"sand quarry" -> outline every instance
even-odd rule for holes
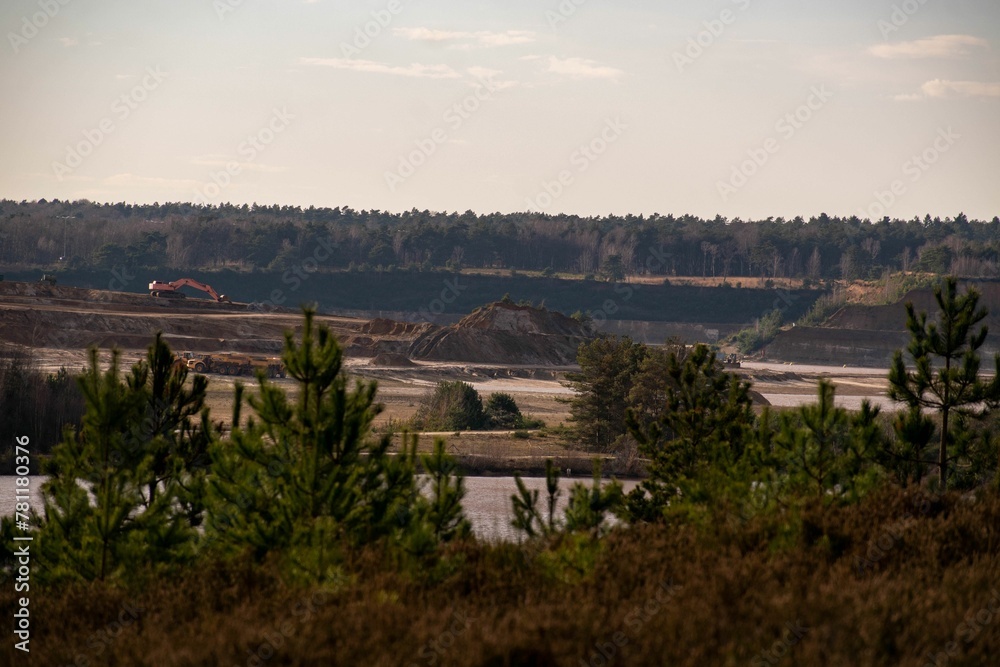
[[[570,390],[564,383],[566,373],[574,369],[574,352],[587,333],[576,321],[558,313],[507,304],[495,304],[477,310],[455,325],[448,326],[318,315],[316,319],[329,326],[344,346],[347,370],[354,376],[378,380],[384,409],[376,425],[385,430],[412,417],[421,398],[440,380],[462,380],[475,386],[485,397],[497,391],[512,393],[524,413],[544,421],[549,428],[568,424]],[[222,304],[200,298],[169,300],[138,294],[92,290],[35,283],[0,282],[0,341],[30,347],[44,370],[53,371],[63,366],[73,371],[85,366],[88,347],[97,346],[106,362],[113,347],[119,348],[127,365],[141,358],[154,333],[161,330],[175,351],[206,353],[232,351],[264,356],[280,355],[285,331],[301,327],[301,312],[283,308],[264,313],[245,303]],[[885,370],[769,363],[746,363],[737,372],[754,381],[754,389],[774,406],[789,406],[813,400],[818,377],[829,377],[838,387],[838,403],[855,409],[866,396],[890,408],[885,396]],[[560,437],[550,434],[464,433],[443,435],[454,453],[508,463],[544,456],[588,459]],[[229,424],[234,383],[238,381],[253,386],[255,379],[214,375],[210,376],[210,405],[214,420]],[[292,379],[274,380],[294,391]]]

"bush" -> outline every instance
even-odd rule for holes
[[[776,309],[758,319],[754,326],[739,331],[733,338],[733,342],[744,355],[755,351],[771,342],[779,332],[783,320],[782,311]]]
[[[439,382],[433,393],[423,401],[414,419],[414,426],[420,430],[441,431],[481,430],[487,426],[488,420],[480,395],[471,385],[459,381]]]
[[[491,427],[501,429],[514,429],[523,427],[524,418],[514,399],[510,394],[499,392],[491,395],[487,402],[485,410],[487,418]]]

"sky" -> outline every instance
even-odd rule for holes
[[[586,215],[665,214],[751,219],[831,214],[866,218],[956,215],[985,220],[1000,214],[1000,7],[996,0],[716,0],[703,1],[493,0],[474,2],[450,0],[6,0],[0,7],[0,77],[5,93],[0,101],[0,198],[143,203],[181,201],[352,207],[356,209],[509,212],[528,210]]]

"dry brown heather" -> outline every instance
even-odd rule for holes
[[[585,548],[531,558],[532,551],[512,545],[465,545],[450,552],[451,568],[439,568],[432,584],[427,574],[394,574],[372,553],[354,558],[350,582],[327,590],[291,589],[265,570],[244,565],[205,566],[182,576],[162,576],[135,594],[98,584],[62,590],[32,591],[34,630],[30,665],[106,665],[110,666],[253,665],[698,665],[992,665],[1000,654],[1000,614],[986,611],[1000,586],[1000,495],[994,493],[973,502],[952,496],[922,506],[911,497],[884,491],[855,507],[803,511],[800,530],[784,538],[773,520],[760,517],[706,529],[645,526],[619,532],[605,539],[591,561]],[[0,665],[29,664],[8,635],[0,649]],[[0,596],[0,613],[10,619],[14,593],[5,585]],[[858,558],[868,558],[873,566],[859,572]],[[128,622],[129,604],[139,620]]]

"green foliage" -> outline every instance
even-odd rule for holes
[[[970,287],[963,296],[958,295],[957,279],[949,277],[933,291],[939,310],[938,321],[929,321],[926,313],[917,314],[912,303],[906,303],[907,325],[911,338],[907,352],[915,369],[908,371],[901,349],[895,353],[889,374],[889,397],[914,409],[929,409],[940,413],[941,423],[937,462],[941,490],[947,488],[948,467],[968,461],[970,441],[963,441],[962,449],[952,449],[957,443],[950,419],[954,414],[967,433],[966,420],[982,418],[988,409],[1000,402],[1000,355],[995,356],[995,375],[989,382],[979,377],[980,363],[979,350],[985,341],[988,331],[985,325],[975,329],[987,316],[987,310],[978,306],[979,292]],[[935,461],[923,460],[923,464],[933,465]]]
[[[422,402],[414,419],[414,426],[420,429],[431,431],[446,431],[479,430],[484,428],[490,423],[479,393],[470,385],[460,381],[443,381],[438,384],[432,394]]]
[[[486,417],[491,427],[501,429],[518,429],[523,428],[525,420],[513,397],[509,394],[501,392],[495,392],[487,401],[485,409]]]
[[[783,321],[783,314],[781,310],[775,309],[759,318],[753,326],[741,330],[733,335],[732,341],[743,354],[748,354],[757,350],[771,342],[778,334]]]
[[[664,347],[647,347],[645,355],[641,362],[628,396],[628,405],[632,419],[644,430],[659,418],[662,413],[668,397],[668,391],[672,381],[669,371],[673,361],[683,363],[689,350],[677,337],[666,340]]]
[[[453,457],[446,453],[444,440],[437,439],[434,444],[433,454],[421,454],[421,461],[431,492],[429,499],[423,496],[420,497],[426,521],[436,542],[445,542],[470,536],[471,526],[463,514],[462,501],[465,495],[464,480]]]
[[[560,475],[558,470],[551,459],[546,459],[546,489],[547,519],[543,517],[538,506],[539,490],[529,490],[519,474],[514,476],[517,493],[511,496],[514,517],[511,524],[516,530],[530,538],[553,534],[558,528],[555,512],[558,499],[561,494],[561,490],[559,486]]]
[[[606,520],[609,514],[619,510],[624,497],[622,485],[616,480],[606,484],[602,483],[600,459],[594,459],[593,480],[590,488],[578,482],[571,487],[568,505],[565,511],[565,529],[570,532],[587,532],[596,537],[606,528]]]
[[[821,498],[829,494],[839,498],[845,496],[854,498],[867,490],[869,463],[881,446],[881,433],[878,421],[879,409],[864,400],[861,410],[852,414],[834,404],[835,386],[827,380],[820,380],[818,387],[818,401],[814,404],[801,406],[795,410],[781,413],[779,430],[773,439],[778,468],[786,474],[785,484],[791,494],[813,495]]]
[[[517,531],[522,532],[529,538],[534,538],[541,534],[545,525],[542,521],[538,508],[538,500],[539,494],[538,490],[529,490],[520,475],[514,474],[517,493],[511,496],[512,506],[514,515],[511,524]]]
[[[933,447],[932,442],[936,429],[934,421],[924,413],[919,406],[898,411],[893,422],[895,438],[886,443],[886,448],[879,461],[890,472],[897,483],[904,487],[911,483],[919,485],[925,475],[928,462],[933,460]]]
[[[149,457],[149,466],[145,497],[147,505],[155,500],[159,488],[175,483],[179,501],[188,514],[192,525],[200,525],[204,496],[204,474],[210,462],[208,451],[214,432],[204,403],[209,380],[203,375],[194,375],[189,388],[185,385],[188,375],[186,366],[174,364],[174,354],[158,332],[147,353],[147,358],[134,366],[126,380],[130,391],[144,397],[141,420],[132,426],[131,441],[135,446],[120,465],[135,466],[139,457]]]
[[[942,274],[946,273],[951,265],[952,255],[950,248],[944,245],[934,245],[936,246],[925,247],[920,254],[920,258],[916,265],[917,270],[930,272],[938,274]]]
[[[300,343],[287,332],[283,357],[289,377],[299,385],[294,405],[284,390],[259,373],[259,396],[248,399],[254,414],[244,425],[236,414],[231,438],[214,446],[206,535],[215,548],[229,554],[249,553],[258,560],[277,552],[292,575],[312,582],[336,578],[346,549],[379,542],[413,555],[428,554],[440,542],[467,534],[468,528],[459,508],[465,490],[440,442],[436,443],[434,453],[421,459],[432,491],[430,498],[422,497],[417,479],[416,438],[404,436],[402,450],[391,456],[389,436],[371,440],[371,423],[382,407],[375,403],[376,382],[356,381],[352,387],[343,368],[342,350],[327,326],[314,324],[314,312],[306,310]]]
[[[574,425],[574,438],[577,446],[587,450],[601,452],[610,451],[618,438],[627,432],[626,413],[629,406],[629,396],[642,363],[648,353],[647,347],[626,337],[620,338],[612,336],[599,338],[581,345],[577,354],[577,361],[581,368],[580,372],[568,373],[567,379],[577,395],[570,401],[571,420]]]
[[[604,485],[602,480],[600,459],[594,459],[593,480],[590,486],[577,482],[571,487],[568,501],[562,520],[557,519],[556,511],[558,500],[562,493],[560,486],[560,475],[552,460],[548,459],[546,463],[546,515],[539,507],[539,490],[528,490],[520,475],[515,475],[517,493],[511,496],[513,513],[512,527],[529,538],[552,535],[562,531],[570,533],[584,532],[598,538],[606,529],[607,516],[620,508],[623,497],[622,485],[616,480]]]
[[[125,383],[119,372],[120,354],[114,351],[109,369],[101,373],[97,349],[91,350],[88,370],[78,380],[87,407],[79,433],[68,431],[53,453],[48,479],[43,486],[44,516],[36,516],[41,576],[49,581],[106,579],[124,577],[139,563],[155,566],[185,561],[193,555],[194,528],[201,520],[201,491],[204,486],[204,450],[212,435],[204,411],[199,426],[191,419],[203,407],[205,382],[195,382],[192,390],[183,390],[186,368],[173,366],[173,354],[158,335],[144,361],[134,366]]]
[[[700,503],[720,492],[728,475],[743,464],[752,433],[754,418],[748,383],[723,370],[708,346],[698,345],[682,358],[677,352],[670,352],[665,372],[670,381],[664,386],[664,402],[656,420],[644,426],[632,411],[629,416],[630,431],[638,442],[640,450],[649,460],[649,478],[627,496],[624,514],[632,520],[654,520],[661,517],[669,504],[682,498],[687,502]]]
[[[64,428],[79,428],[84,411],[84,402],[75,379],[64,367],[55,373],[46,375],[39,368],[35,357],[28,350],[0,346],[0,418],[0,433],[12,434],[5,442],[0,442],[0,472],[10,475],[13,471],[14,435],[28,436],[35,454],[48,454],[61,439]]]
[[[611,254],[605,261],[601,269],[601,273],[609,282],[620,282],[624,280],[626,276],[626,268],[624,263],[620,254]]]
[[[798,324],[802,326],[819,326],[831,315],[847,304],[847,294],[842,290],[835,290],[819,297],[813,304],[809,311],[799,319]]]

